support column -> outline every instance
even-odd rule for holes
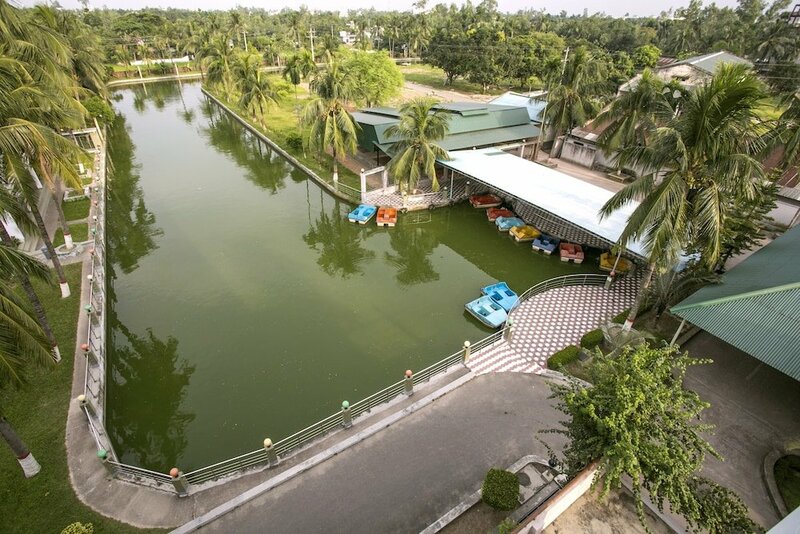
[[[352,415],[350,411],[350,405],[348,401],[342,401],[341,417],[342,421],[341,423],[344,428],[347,429],[352,427]]]
[[[413,372],[410,370],[406,370],[404,377],[404,393],[407,397],[413,395]]]
[[[686,321],[687,320],[683,319],[682,320],[672,339],[670,343],[670,345],[675,345],[677,340],[685,325]]]
[[[179,497],[184,497],[188,496],[188,492],[189,484],[183,472],[181,472],[176,466],[170,470],[170,475],[172,479],[172,482],[178,496]]]
[[[525,145],[526,141],[524,138],[520,147],[520,152],[519,157],[523,159],[524,159],[525,149]]]
[[[466,366],[470,358],[471,354],[471,346],[470,341],[466,340],[463,345],[463,362]]]
[[[384,169],[382,173],[382,186],[384,190],[388,187],[388,170]]]
[[[263,442],[267,457],[269,467],[273,467],[278,466],[279,460],[272,441],[270,438],[266,438]]]
[[[366,192],[366,174],[364,169],[362,168],[360,171],[360,182],[361,200],[363,201],[365,200]]]
[[[451,169],[450,168],[450,185],[449,200],[452,200],[453,194],[454,171],[455,170]]]

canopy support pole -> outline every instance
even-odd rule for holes
[[[683,328],[687,320],[683,319],[682,320],[672,339],[670,343],[670,345],[675,345],[677,339],[682,331]]]

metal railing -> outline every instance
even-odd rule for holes
[[[579,285],[602,286],[606,283],[607,275],[593,274],[585,273],[587,274],[575,274],[552,278],[539,283],[530,288],[521,294],[508,313],[509,317],[523,302],[546,291],[553,289]]]

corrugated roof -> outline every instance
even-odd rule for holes
[[[742,64],[746,64],[752,66],[752,62],[725,51],[716,52],[693,57],[668,65],[671,67],[684,64],[691,65],[709,74],[713,74],[718,66],[723,63]]]
[[[449,135],[437,144],[448,151],[466,149],[477,147],[492,146],[517,141],[524,139],[532,139],[537,138],[540,132],[540,128],[532,124],[526,124],[527,125],[514,126]],[[377,146],[386,153],[391,153],[391,147],[393,143],[384,143]]]
[[[498,105],[504,105],[516,107],[525,107],[528,111],[530,121],[541,122],[542,118],[541,116],[546,104],[546,99],[539,100],[527,95],[513,92],[507,92],[490,101],[490,103]],[[539,96],[544,96],[540,94]]]
[[[800,227],[795,227],[748,258],[725,275],[721,284],[704,287],[671,309],[673,313],[681,317],[796,379],[800,381]]]

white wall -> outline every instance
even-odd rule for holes
[[[779,198],[777,201],[777,207],[772,211],[769,214],[777,223],[789,226],[798,213],[799,207]]]

